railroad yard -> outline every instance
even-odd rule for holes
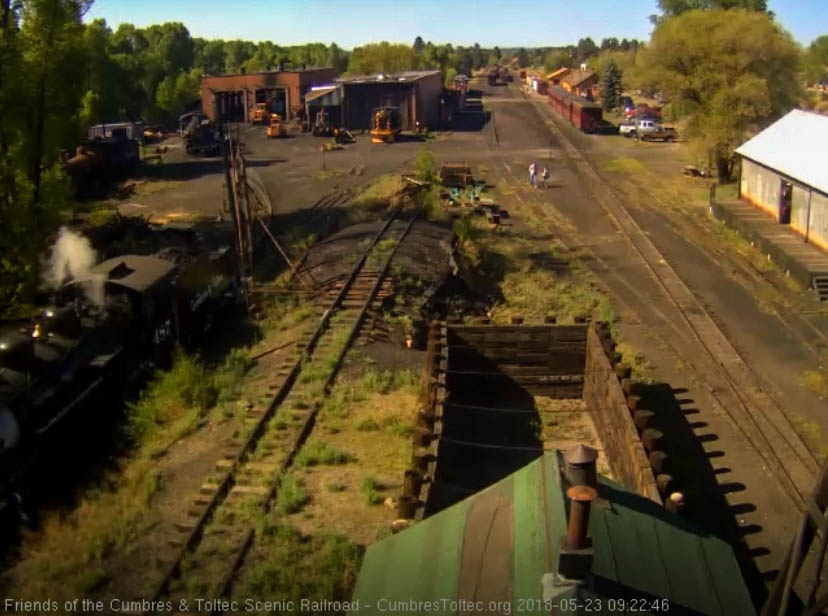
[[[243,307],[220,316],[198,355],[177,356],[168,377],[159,372],[132,394],[126,408],[147,413],[140,447],[104,453],[61,502],[41,504],[38,530],[25,530],[0,580],[5,597],[63,602],[82,596],[110,605],[115,597],[129,613],[172,613],[187,601],[191,612],[293,613],[301,610],[264,601],[351,600],[367,548],[408,532],[533,463],[545,453],[594,450],[596,473],[661,506],[679,493],[681,521],[694,525],[694,538],[718,538],[730,546],[754,604],[759,606],[785,559],[828,452],[828,401],[801,385],[801,374],[828,359],[828,313],[813,293],[797,286],[747,242],[726,233],[707,213],[708,184],[682,179],[683,143],[635,143],[618,135],[585,135],[553,112],[546,100],[516,80],[490,85],[483,74],[474,77],[452,128],[418,136],[405,132],[394,144],[373,143],[369,134],[353,130],[355,142],[324,152],[323,138],[291,130],[286,138],[268,139],[265,127],[241,122],[236,128],[248,180],[268,196],[267,234],[258,236]],[[112,196],[86,203],[88,211],[158,223],[228,225],[233,218],[222,157],[192,157],[175,134],[158,144],[164,151]],[[443,164],[464,163],[474,175],[477,203],[447,206],[436,176],[423,181],[417,170],[427,149],[436,171]],[[550,169],[549,187],[535,188],[527,182],[530,162]],[[303,610],[310,613],[358,613],[344,603]],[[170,409],[151,405],[174,392]],[[713,613],[729,613],[724,600]]]

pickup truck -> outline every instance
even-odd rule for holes
[[[653,141],[657,140],[668,141],[675,141],[678,136],[674,128],[668,127],[664,127],[655,119],[643,119],[632,122],[626,122],[619,125],[619,133],[627,137],[637,137],[644,141]]]

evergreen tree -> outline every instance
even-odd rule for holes
[[[622,91],[622,74],[615,62],[611,59],[605,69],[602,78],[601,88],[602,106],[607,111],[620,107],[620,98]]]
[[[417,36],[413,44],[413,48],[416,53],[421,53],[425,47],[425,43],[421,36]]]

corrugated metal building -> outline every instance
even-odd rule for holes
[[[804,236],[806,240],[828,251],[828,117],[800,110],[794,110],[735,150],[741,158],[739,196]]]
[[[599,476],[598,498],[589,511],[588,528],[593,556],[587,566],[587,583],[575,584],[560,578],[562,544],[567,532],[569,502],[557,452],[549,452],[496,484],[392,536],[368,547],[352,598],[349,614],[523,614],[532,615],[567,614],[671,614],[731,616],[753,616],[755,611],[731,547],[647,499]]]
[[[399,107],[403,130],[415,130],[417,121],[424,128],[437,129],[441,124],[443,101],[443,79],[441,71],[411,71],[393,75],[382,75],[359,76],[340,79],[334,84],[315,89],[304,97],[311,121],[318,110],[324,108],[328,113],[332,123],[353,130],[370,129],[373,111],[377,108],[386,106]]]
[[[287,120],[304,113],[304,96],[312,86],[330,82],[337,76],[337,71],[332,68],[277,71],[202,77],[201,82],[202,111],[212,120],[222,118],[228,121],[249,122],[256,103],[266,103],[270,111],[279,114]]]

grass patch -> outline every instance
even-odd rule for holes
[[[619,342],[616,346],[617,352],[621,354],[623,362],[630,366],[632,370],[633,377],[638,378],[646,378],[652,369],[652,365],[649,363],[641,352],[630,344],[623,342]]]
[[[381,484],[372,476],[366,476],[361,479],[360,489],[364,496],[366,504],[370,506],[381,504],[384,500],[380,491],[382,488]]]
[[[791,420],[795,428],[803,438],[814,453],[823,462],[828,456],[828,440],[826,440],[819,425],[815,422],[809,420],[799,415],[793,414]]]
[[[322,170],[318,170],[312,173],[313,179],[318,180],[323,180],[340,177],[345,173],[342,169],[336,168],[332,168],[330,169]]]
[[[365,418],[357,423],[355,427],[358,431],[363,432],[378,431],[380,428],[380,426],[375,419],[371,418]]]
[[[404,187],[404,181],[400,175],[386,175],[379,178],[353,199],[353,205],[359,208],[368,209],[368,210],[386,206],[391,199],[402,191]]]
[[[822,398],[828,398],[828,378],[824,372],[819,370],[807,370],[802,373],[801,382],[809,390]]]
[[[320,440],[314,440],[303,447],[295,457],[295,463],[298,467],[302,467],[322,465],[338,465],[345,464],[353,460],[353,456],[345,452],[339,450]]]
[[[630,157],[614,157],[602,162],[600,166],[605,171],[615,173],[621,173],[629,175],[644,175],[650,173],[648,167],[638,159]]]
[[[334,600],[349,600],[358,574],[364,550],[341,535],[326,533],[307,537],[285,525],[268,524],[257,536],[257,558],[250,566],[239,585],[239,597],[265,597],[272,596],[298,603],[300,599],[306,598]]]
[[[399,370],[395,371],[385,370],[374,370],[372,369],[365,372],[357,382],[355,386],[365,394],[385,394],[402,389],[408,389],[415,390],[419,385],[419,381],[413,372],[409,370]]]
[[[90,225],[97,226],[103,226],[114,222],[117,218],[117,211],[112,207],[105,206],[101,207],[97,207],[90,212],[87,217],[87,221]]]
[[[293,473],[287,472],[280,481],[277,497],[277,509],[283,515],[295,513],[299,512],[309,501],[309,497],[300,480]]]

